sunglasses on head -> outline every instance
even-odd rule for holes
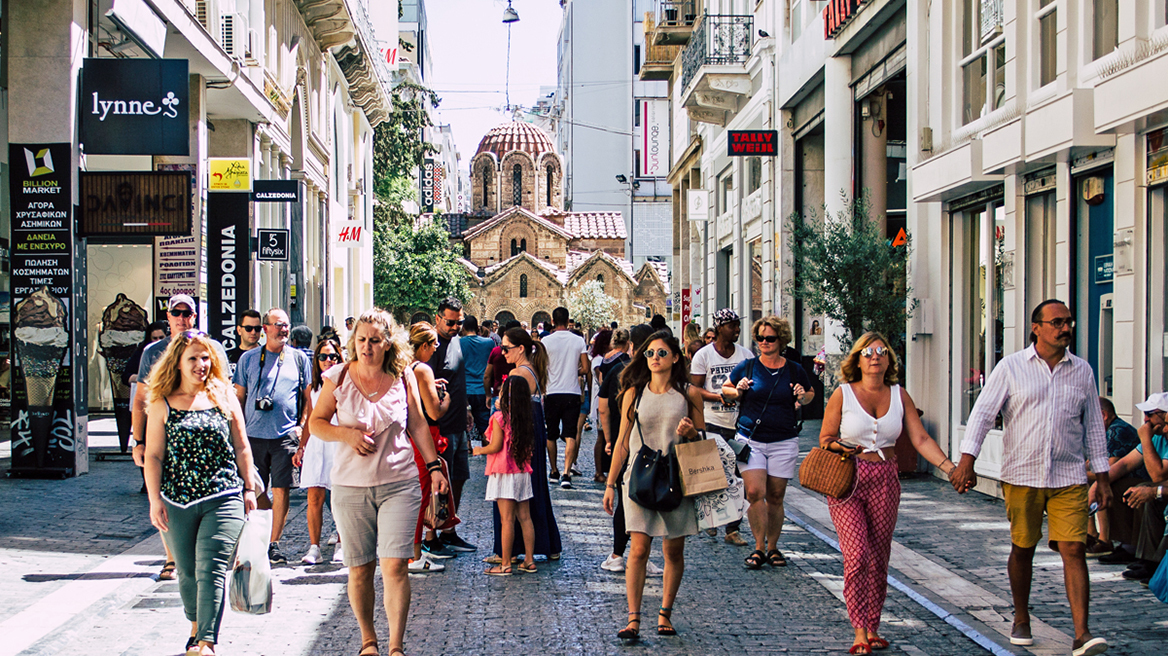
[[[261,325],[247,326],[249,325],[241,325],[240,328],[247,332],[257,332],[261,331],[263,326]]]
[[[341,358],[340,354],[332,353],[322,353],[317,356],[318,361],[323,362],[330,361],[335,362],[339,362]]]
[[[190,330],[183,333],[183,336],[189,339],[205,336],[208,334],[200,330]]]
[[[671,356],[672,352],[666,349],[659,349],[655,350],[649,349],[651,350],[647,350],[645,354],[647,358],[665,358]]]
[[[873,356],[881,357],[890,352],[890,351],[887,347],[879,346],[873,347],[869,346],[862,349],[859,352],[862,357],[869,358]]]
[[[178,317],[189,318],[194,315],[194,311],[187,309],[189,310],[170,309],[169,314],[173,317]]]
[[[778,336],[771,335],[769,336],[757,336],[756,339],[757,342],[773,343],[780,341],[779,340]]]

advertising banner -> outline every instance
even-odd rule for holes
[[[86,58],[82,72],[82,94],[80,99],[81,141],[86,154],[189,155],[189,68],[187,59],[140,59]]]
[[[210,335],[221,342],[226,350],[237,347],[237,333],[235,329],[240,314],[250,307],[250,196],[246,194],[210,192],[207,198],[207,330]]]
[[[87,460],[86,445],[75,440],[73,343],[74,314],[71,307],[74,294],[72,214],[71,143],[9,145],[11,213],[11,405],[12,418],[11,429],[12,473],[19,474],[73,476],[77,473],[78,447]]]
[[[707,221],[710,217],[710,210],[709,206],[710,198],[710,192],[706,190],[696,189],[690,189],[686,191],[687,209],[687,219],[691,221]]]
[[[776,130],[728,130],[727,134],[728,156],[777,156],[778,139]]]
[[[80,174],[81,219],[78,232],[81,236],[138,234],[151,235],[191,234],[192,206],[190,195],[192,187],[190,173],[173,171],[155,172],[84,172]]]
[[[252,200],[256,202],[277,202],[294,203],[300,201],[300,192],[299,187],[300,183],[296,180],[253,180]]]
[[[644,177],[663,177],[667,174],[670,165],[669,128],[670,113],[668,100],[642,100],[642,133],[640,174]]]
[[[681,320],[683,328],[691,322],[692,318],[692,304],[691,289],[688,287],[683,287],[681,291]]]
[[[445,178],[445,170],[441,164],[431,159],[425,159],[421,176],[421,197],[422,213],[432,213],[436,207],[441,208],[443,204],[443,185]]]
[[[246,158],[208,158],[209,173],[208,192],[251,192],[250,160]]]
[[[331,222],[331,236],[330,243],[333,247],[344,248],[360,248],[366,245],[366,241],[368,237],[368,232],[360,221]]]

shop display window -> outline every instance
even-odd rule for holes
[[[1003,357],[1003,341],[1004,323],[1002,271],[1005,228],[1005,211],[1001,201],[979,207],[971,208],[959,214],[963,221],[962,244],[959,250],[961,271],[963,324],[962,345],[962,398],[961,423],[965,423],[993,367]]]

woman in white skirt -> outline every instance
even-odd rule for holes
[[[301,435],[299,447],[293,457],[293,465],[301,468],[300,487],[307,489],[307,521],[311,547],[302,559],[303,564],[312,565],[320,563],[322,559],[320,544],[323,522],[323,510],[330,487],[330,475],[338,442],[326,442],[304,430]],[[310,394],[313,407],[317,403],[323,383],[322,373],[340,362],[342,357],[340,343],[336,339],[328,338],[320,340],[315,350]],[[343,556],[341,543],[338,536],[332,561],[342,562]],[[310,406],[309,417],[312,410]]]
[[[517,568],[523,573],[535,573],[537,569],[534,558],[535,532],[529,501],[534,495],[531,479],[532,470],[531,461],[535,440],[531,387],[522,376],[509,376],[504,382],[497,402],[498,410],[493,414],[488,429],[489,445],[473,448],[474,455],[487,455],[486,473],[487,477],[486,500],[496,502],[501,520],[501,544],[500,563],[486,570],[486,574],[496,576],[508,576],[512,574],[511,562],[515,520],[518,519],[523,536],[525,559]]]

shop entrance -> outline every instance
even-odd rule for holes
[[[1095,372],[1099,393],[1109,397],[1113,392],[1112,292],[1114,287],[1113,248],[1114,216],[1113,171],[1109,168],[1094,171],[1075,178],[1075,245],[1074,274],[1072,278],[1075,282],[1074,309],[1076,324],[1076,353],[1087,360]]]

